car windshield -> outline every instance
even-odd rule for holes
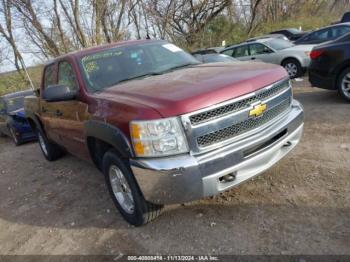
[[[288,31],[294,34],[298,34],[303,32],[302,31],[298,29],[294,28],[290,28],[292,29],[288,29]]]
[[[162,74],[200,63],[195,58],[176,46],[166,42],[162,41],[160,42],[152,42],[126,46],[122,46],[96,52],[92,54],[82,57],[80,62],[84,77],[91,91],[98,91],[125,81],[129,81],[135,79],[140,79],[149,76]]]
[[[265,42],[266,45],[275,50],[282,50],[294,46],[294,44],[288,41],[281,39],[272,39],[270,40]]]
[[[233,62],[237,61],[237,60],[231,57],[224,54],[211,54],[209,55],[203,55],[202,58],[203,62],[206,63],[224,62]]]

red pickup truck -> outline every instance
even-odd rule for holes
[[[265,171],[289,152],[301,139],[303,127],[303,110],[301,105],[293,99],[291,85],[287,73],[282,67],[270,64],[241,62],[203,64],[175,45],[159,40],[121,42],[79,51],[56,58],[45,66],[39,96],[26,97],[25,111],[32,128],[37,131],[40,147],[46,159],[53,162],[67,152],[93,162],[104,174],[113,201],[124,218],[133,225],[141,225],[158,216],[164,204],[182,203],[218,194],[235,186]]]

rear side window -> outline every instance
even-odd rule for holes
[[[339,37],[345,34],[350,32],[350,27],[344,26],[338,26],[340,27],[336,27],[332,28],[330,35],[331,38],[334,39]]]
[[[51,85],[54,85],[55,83],[55,77],[54,64],[53,64],[51,65],[50,65],[45,68],[44,75],[44,87],[46,88]]]
[[[58,76],[58,84],[66,86],[71,90],[73,91],[77,91],[79,89],[78,88],[75,75],[73,68],[69,62],[64,61],[59,63]]]
[[[249,56],[249,54],[248,45],[244,46],[241,46],[234,49],[232,56],[235,57],[240,57]]]

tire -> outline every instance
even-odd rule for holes
[[[41,131],[38,128],[37,130],[37,134],[39,145],[44,156],[48,161],[54,161],[58,159],[64,155],[64,151],[57,145],[49,141],[45,134]]]
[[[337,87],[338,91],[344,99],[345,98],[349,103],[350,101],[350,68],[347,68],[339,75],[337,83]]]
[[[0,137],[6,137],[6,135],[0,131]]]
[[[287,59],[282,62],[282,65],[288,73],[291,79],[299,77],[303,75],[303,71],[300,63],[298,60],[291,58],[289,59]]]
[[[105,154],[102,161],[103,171],[109,192],[116,207],[125,220],[130,224],[136,226],[140,226],[149,222],[159,216],[163,207],[164,206],[153,204],[145,200],[140,190],[128,163],[120,158],[115,150],[112,149]]]
[[[11,136],[12,140],[16,146],[18,146],[22,144],[22,141],[16,136],[16,132],[14,128],[11,126],[8,127],[9,131],[9,132]]]

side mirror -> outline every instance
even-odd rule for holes
[[[72,100],[76,97],[77,93],[77,91],[73,91],[66,86],[62,85],[51,85],[46,88],[45,89],[43,93],[43,99],[49,102],[62,101]]]

